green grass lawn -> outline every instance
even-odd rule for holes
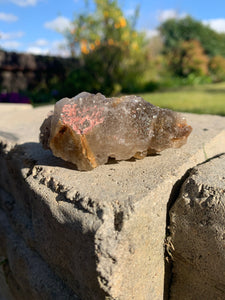
[[[225,82],[221,83],[196,86],[180,87],[182,88],[162,92],[146,93],[140,94],[145,100],[150,102],[155,105],[165,108],[169,108],[177,111],[197,113],[204,114],[214,114],[221,115],[225,116]]]

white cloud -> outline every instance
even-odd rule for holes
[[[212,29],[220,33],[225,33],[225,19],[221,18],[219,19],[212,19],[203,21],[203,24],[207,25]]]
[[[37,47],[41,46],[40,47],[46,46],[50,43],[45,39],[40,39],[36,40],[33,44],[35,46],[39,46]]]
[[[0,41],[3,40],[10,40],[20,38],[23,36],[24,36],[24,32],[11,32],[5,33],[7,32],[1,32],[0,30]]]
[[[22,7],[30,6],[34,6],[41,0],[10,0],[10,2],[11,2]]]
[[[71,54],[70,53],[68,49],[66,40],[57,40],[50,42],[47,43],[49,44],[40,43],[40,41],[45,41],[41,39],[36,41],[29,46],[26,51],[28,53],[39,55],[47,55],[58,56],[67,57]],[[39,45],[39,46],[37,45],[38,43]]]
[[[0,30],[0,46],[8,50],[15,50],[21,46],[21,43],[15,39],[21,38],[24,34],[23,32],[11,32],[5,33],[7,32],[1,32]]]
[[[159,31],[155,29],[147,29],[149,30],[145,30],[145,32],[147,36],[147,38],[151,38],[155,37],[159,35]]]
[[[171,9],[172,10],[169,10],[159,11],[158,15],[158,19],[160,22],[164,22],[169,19],[176,18],[177,18],[177,13],[176,11]]]
[[[17,49],[20,45],[21,47],[21,43],[17,41],[11,40],[6,40],[8,41],[4,41],[0,43],[1,47],[6,48],[11,50],[13,49]]]
[[[15,39],[21,38],[24,34],[24,32],[19,32],[21,31],[15,32],[1,32],[0,30],[0,46],[8,50],[15,50],[21,46],[21,43]]]
[[[18,17],[12,14],[8,14],[1,12],[0,13],[0,21],[13,22],[17,21],[18,19]]]
[[[68,48],[68,44],[66,40],[58,40],[57,42],[57,40],[52,43],[52,50],[49,52],[53,55],[65,57],[69,57],[70,56],[70,52]]]
[[[32,46],[33,47],[27,47],[29,48],[25,51],[28,53],[34,54],[37,55],[45,55],[49,54],[49,50],[48,48],[44,48]]]
[[[62,33],[67,30],[71,28],[72,27],[72,23],[71,22],[68,18],[61,16],[60,16],[55,19],[51,21],[45,23],[44,26],[45,28],[57,31],[61,33]]]
[[[159,22],[162,23],[170,19],[181,19],[187,16],[187,14],[185,13],[180,13],[177,11],[173,9],[170,9],[168,10],[159,11],[158,13],[158,17],[157,17]]]

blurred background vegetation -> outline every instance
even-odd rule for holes
[[[92,15],[78,15],[73,22],[75,28],[66,34],[72,56],[80,57],[82,64],[81,69],[71,73],[63,88],[67,90],[67,94],[73,95],[73,88],[77,91],[86,90],[92,92],[101,91],[107,95],[122,93],[150,92],[159,88],[175,87],[183,85],[225,81],[225,34],[220,34],[188,16],[182,19],[169,19],[158,28],[160,34],[152,38],[147,38],[146,33],[135,30],[135,26],[138,16],[138,8],[131,19],[126,19],[116,0],[95,0],[96,10]]]
[[[71,56],[80,61],[76,68],[70,71],[64,80],[56,76],[45,85],[41,84],[30,91],[26,91],[26,95],[31,99],[34,104],[55,101],[63,97],[71,97],[82,91],[94,92],[100,92],[108,96],[114,96],[120,94],[141,94],[144,98],[164,107],[201,113],[214,113],[225,115],[225,102],[223,95],[225,88],[225,34],[216,32],[205,25],[189,16],[177,19],[170,19],[161,24],[158,29],[159,35],[150,38],[143,32],[137,31],[135,26],[138,18],[138,6],[132,17],[126,18],[117,0],[95,0],[95,9],[94,13],[79,14],[74,17],[73,28],[65,33]],[[151,96],[147,93],[155,92]]]

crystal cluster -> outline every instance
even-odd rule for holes
[[[143,158],[149,154],[154,154],[171,147],[176,148],[180,147],[186,143],[187,138],[191,132],[192,128],[186,124],[186,119],[179,114],[168,109],[162,109],[147,102],[142,98],[137,96],[127,96],[108,98],[99,93],[97,95],[83,92],[70,99],[65,98],[57,102],[54,109],[44,121],[40,129],[40,141],[45,149],[51,149],[54,155],[72,163],[76,164],[79,170],[90,170],[98,166],[107,162],[109,158],[114,158],[117,160],[126,160],[132,157],[139,159]]]

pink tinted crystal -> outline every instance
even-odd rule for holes
[[[95,95],[85,92],[83,92],[72,98],[65,98],[59,101],[55,104],[54,113],[50,115],[44,121],[41,127],[40,140],[44,148],[50,148],[54,155],[76,164],[79,170],[90,170],[98,166],[107,162],[109,157],[119,160],[126,160],[132,157],[140,159],[150,154],[157,153],[168,148],[178,148],[185,144],[192,128],[186,124],[186,119],[179,114],[168,109],[162,109],[147,102],[142,98],[137,96],[127,96],[108,98],[99,93]]]

